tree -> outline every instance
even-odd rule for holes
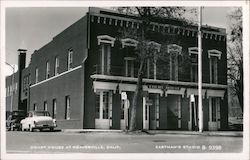
[[[228,43],[228,77],[232,84],[233,88],[232,94],[237,96],[242,110],[243,113],[243,57],[242,36],[242,9],[240,8],[235,8],[228,13],[228,18],[230,21],[230,25]]]
[[[136,114],[137,106],[140,104],[138,103],[142,96],[142,79],[143,79],[145,63],[147,59],[155,57],[164,59],[164,52],[161,53],[157,55],[153,54],[152,50],[154,50],[156,46],[152,45],[148,45],[150,40],[148,34],[150,30],[150,25],[152,21],[159,20],[162,18],[166,18],[179,19],[185,20],[182,16],[186,11],[186,9],[182,7],[117,7],[119,8],[115,8],[121,13],[124,13],[129,15],[133,15],[137,17],[141,21],[140,28],[138,29],[131,30],[125,29],[122,31],[124,37],[136,38],[138,41],[137,49],[135,51],[137,55],[139,63],[139,69],[137,75],[138,78],[135,92],[133,97],[132,104],[130,107],[131,114],[130,118],[130,122],[129,131],[133,131],[137,129],[136,126]],[[183,24],[183,25],[188,24],[188,21],[179,21],[184,23]],[[162,46],[163,48],[166,46]],[[166,52],[166,49],[162,49],[165,50]]]

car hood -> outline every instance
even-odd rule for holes
[[[36,121],[50,121],[51,120],[52,121],[53,120],[52,117],[44,116],[37,116],[32,118]]]

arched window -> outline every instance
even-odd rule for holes
[[[208,50],[209,65],[210,75],[210,83],[217,84],[218,82],[218,60],[222,59],[221,58],[221,56],[222,52],[215,49],[211,49],[213,50]]]
[[[148,58],[147,61],[147,78],[150,78],[157,79],[157,55],[156,57],[157,52],[160,52],[161,46],[162,45],[158,43],[153,41],[149,41],[151,42],[148,42],[148,47],[151,48],[150,51],[151,52],[153,52],[152,54],[150,52],[150,54],[154,58]]]
[[[107,35],[99,35],[101,36],[97,36],[98,44],[99,46],[100,44],[100,53],[101,51],[99,58],[100,56],[100,62],[98,66],[100,66],[101,67],[97,69],[101,71],[101,74],[110,74],[111,66],[111,47],[114,47],[115,38],[112,37]]]
[[[169,71],[170,69],[170,80],[177,81],[178,81],[178,55],[182,53],[182,47],[178,45],[174,44],[171,44],[167,46],[167,48],[169,55],[169,65],[170,63],[169,67],[170,65]]]
[[[136,59],[134,54],[134,50],[137,46],[138,45],[138,41],[130,38],[124,38],[126,39],[121,39],[122,46],[124,53],[125,70],[125,76],[132,77],[134,77],[135,69],[135,59]]]

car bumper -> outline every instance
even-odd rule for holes
[[[56,123],[55,125],[44,125],[40,124],[42,125],[36,125],[32,128],[35,129],[40,129],[49,128],[53,128],[57,127]]]

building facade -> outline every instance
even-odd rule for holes
[[[22,70],[20,85],[21,89],[20,101],[25,102],[22,107],[26,110],[48,110],[57,121],[60,128],[85,128],[108,129],[125,129],[129,126],[130,108],[137,81],[137,74],[139,66],[138,56],[136,51],[140,42],[135,38],[123,36],[122,30],[126,29],[133,30],[140,29],[142,23],[137,17],[125,15],[99,8],[89,8],[89,12],[82,18],[59,34],[50,42],[32,54],[31,61],[28,67]],[[198,61],[197,26],[186,25],[180,21],[168,19],[152,21],[147,34],[148,43],[152,57],[147,59],[144,69],[143,82],[143,94],[138,103],[136,125],[138,129],[194,130],[198,120],[197,102],[198,98]],[[226,130],[228,120],[227,75],[226,34],[225,29],[204,26],[202,37],[202,76],[203,116],[204,130]],[[9,104],[7,101],[7,109]]]

